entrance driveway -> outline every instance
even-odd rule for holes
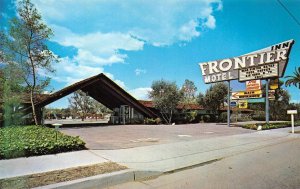
[[[105,149],[107,150],[129,148],[150,145],[169,143],[175,142],[196,140],[201,139],[214,137],[219,136],[225,136],[245,133],[256,132],[238,127],[227,127],[227,125],[218,125],[214,123],[200,123],[198,124],[172,125],[121,125],[107,126],[91,127],[63,128],[61,130],[63,133],[74,136],[78,136],[86,142],[86,146],[90,149]]]

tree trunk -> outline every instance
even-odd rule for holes
[[[34,98],[34,93],[32,87],[30,90],[30,97],[32,109],[32,116],[34,120],[36,126],[37,124],[38,126],[38,123],[36,113],[35,106],[33,98]]]
[[[165,117],[164,113],[161,113],[163,119],[168,125],[168,119],[169,118]]]
[[[173,111],[171,109],[169,120],[169,124],[171,124]]]

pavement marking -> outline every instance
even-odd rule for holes
[[[215,132],[202,132],[205,134],[213,134]]]
[[[190,135],[178,135],[178,137],[193,137]]]
[[[157,138],[139,138],[141,139],[131,140],[129,141],[131,142],[135,142],[133,143],[142,142],[157,142],[160,140]]]

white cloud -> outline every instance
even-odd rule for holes
[[[192,20],[189,21],[189,22],[185,24],[180,28],[179,39],[183,40],[184,41],[189,41],[194,37],[198,37],[200,34],[201,33],[196,30],[196,27],[198,27],[198,23],[196,21]]]
[[[144,69],[140,69],[138,68],[136,70],[135,68],[135,73],[138,77],[140,74],[144,74],[148,71]]]
[[[82,80],[98,74],[103,73],[121,87],[126,90],[126,86],[124,82],[120,80],[114,78],[113,74],[105,72],[103,68],[104,67],[94,67],[83,65],[78,64],[68,57],[64,57],[66,58],[61,58],[61,61],[58,63],[53,65],[56,72],[50,77],[57,82],[64,83],[66,83],[66,86],[70,85]]]
[[[213,29],[216,27],[216,21],[214,17],[210,15],[210,17],[209,15],[204,25],[208,28]]]
[[[216,26],[216,20],[213,15],[215,11],[219,11],[223,8],[221,0],[191,0],[187,1],[177,0],[154,0],[142,1],[138,0],[126,1],[112,0],[108,1],[94,0],[79,0],[75,1],[65,0],[33,0],[33,2],[41,13],[43,18],[46,22],[54,31],[55,36],[53,40],[62,46],[69,47],[76,47],[77,53],[71,58],[67,56],[62,58],[62,63],[55,65],[57,72],[53,79],[59,82],[63,82],[67,84],[71,84],[82,79],[104,72],[104,66],[126,62],[127,55],[126,51],[139,51],[143,49],[145,44],[156,46],[163,46],[178,43],[183,45],[195,38],[200,36],[202,29],[214,29]],[[130,91],[138,97],[146,98],[145,92],[150,88],[138,88]],[[112,79],[125,90],[126,86],[121,80],[115,80],[112,74],[105,73]],[[136,69],[134,74],[139,75],[147,72],[146,70]]]
[[[132,96],[139,100],[149,100],[149,96],[148,95],[149,93],[152,89],[148,87],[143,87],[145,88],[141,87],[143,88],[139,88],[133,89],[128,91]]]
[[[51,25],[55,32],[55,36],[53,40],[63,46],[72,46],[78,49],[77,55],[73,59],[80,64],[85,65],[99,66],[108,65],[115,63],[122,63],[127,56],[126,54],[120,54],[119,51],[120,50],[134,51],[143,49],[144,42],[137,39],[133,37],[128,34],[116,33],[101,33],[99,32],[82,35],[76,34],[67,28],[60,26],[55,25]]]
[[[126,86],[124,82],[120,80],[114,80],[115,83],[125,90],[126,90],[127,87]]]
[[[81,80],[104,72],[104,69],[101,67],[96,67],[98,68],[83,65],[77,64],[71,59],[69,57],[61,58],[61,61],[58,63],[53,65],[56,72],[52,77],[52,79],[58,82],[66,83],[66,85],[68,85],[72,84]]]
[[[75,33],[85,34],[87,38],[91,32],[94,36],[100,30],[102,38],[109,39],[120,36],[113,35],[117,33],[128,35],[127,37],[131,39],[137,38],[137,41],[144,41],[152,45],[171,45],[180,41],[189,41],[193,38],[199,36],[198,26],[200,25],[212,29],[215,27],[215,19],[213,16],[213,12],[222,10],[222,4],[221,0],[191,0],[187,1],[177,0],[166,0],[162,1],[158,0],[139,1],[141,0],[123,1],[115,0],[105,1],[91,0],[87,1],[83,0],[74,1],[64,0],[57,1],[49,0],[32,0],[41,12],[43,17],[49,24],[53,24],[67,28]],[[182,37],[182,30],[185,32]],[[109,44],[114,41],[109,41]],[[192,31],[185,31],[189,29]],[[202,23],[207,22],[207,24]]]

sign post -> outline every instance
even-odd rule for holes
[[[268,125],[269,121],[269,79],[266,79],[266,88],[265,103],[265,112],[266,122]]]
[[[292,129],[292,133],[294,133],[294,114],[297,114],[297,110],[287,110],[287,114],[290,114],[291,116],[291,121]]]
[[[227,124],[229,128],[230,126],[230,92],[231,94],[230,87],[230,79],[228,82],[228,89],[227,102],[228,106],[227,104]]]

